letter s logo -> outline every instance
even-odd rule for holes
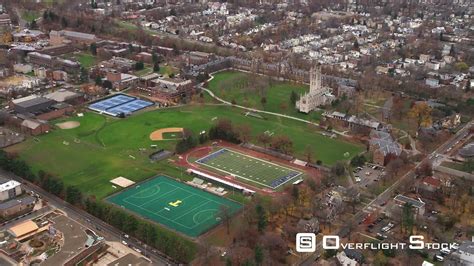
[[[408,248],[417,250],[424,249],[424,240],[423,242],[424,236],[420,235],[414,235],[409,237],[409,240],[410,244]]]
[[[296,251],[299,252],[315,252],[316,248],[316,235],[313,233],[298,233],[296,236]]]

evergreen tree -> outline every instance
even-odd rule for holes
[[[264,257],[263,250],[258,244],[255,248],[254,252],[254,256],[255,262],[257,266],[262,265]]]
[[[257,228],[259,232],[263,232],[265,229],[268,223],[266,214],[264,209],[262,205],[260,204],[259,203],[256,207],[257,219]]]

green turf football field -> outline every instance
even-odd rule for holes
[[[202,165],[239,178],[268,188],[275,189],[293,179],[302,175],[302,173],[298,171],[273,163],[238,152],[228,149],[221,149],[217,151],[197,160],[196,162]]]
[[[220,222],[219,214],[223,206],[227,206],[230,213],[235,214],[242,206],[238,203],[212,194],[176,181],[170,178],[163,176],[158,176],[148,181],[141,183],[108,198],[107,200],[119,206],[122,206],[130,211],[182,233],[192,237],[196,237],[207,231]]]

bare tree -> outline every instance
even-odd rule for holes
[[[219,208],[219,212],[217,216],[221,218],[221,222],[224,224],[225,224],[227,230],[227,234],[230,234],[230,223],[232,215],[229,207],[225,205],[221,205]]]

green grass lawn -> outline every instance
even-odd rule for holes
[[[96,65],[97,61],[95,56],[89,53],[85,53],[81,52],[82,53],[78,53],[73,56],[76,60],[80,62],[81,66],[87,69],[89,69],[95,65]]]
[[[153,73],[153,67],[149,65],[145,65],[145,67],[144,68],[140,70],[134,71],[134,75],[138,76],[139,77],[140,77]]]
[[[163,64],[160,64],[160,66],[159,73],[161,74],[169,77],[172,74],[176,74],[178,71],[174,68],[171,66]]]
[[[271,80],[267,77],[259,76],[252,78],[250,74],[237,71],[224,71],[215,74],[214,79],[209,82],[208,88],[217,96],[228,101],[235,101],[236,104],[267,111],[285,114],[308,120],[319,121],[321,117],[322,111],[313,112],[309,114],[305,114],[298,112],[290,100],[292,90],[299,95],[308,91],[310,86],[303,84]],[[252,87],[254,83],[262,83],[262,89]],[[266,98],[266,103],[262,105],[261,100],[262,96]]]
[[[464,171],[464,168],[462,163],[454,162],[443,162],[441,165],[445,167],[446,167],[460,171]]]
[[[24,10],[21,15],[24,20],[30,23],[34,20],[38,19],[41,16],[39,12],[38,11],[28,10]]]
[[[108,181],[120,175],[135,181],[140,181],[155,175],[160,172],[183,179],[183,170],[166,161],[155,163],[149,161],[148,156],[154,151],[149,145],[156,144],[161,148],[173,150],[176,142],[172,140],[152,142],[149,138],[149,134],[157,129],[172,127],[180,127],[187,128],[197,133],[203,130],[208,130],[213,123],[214,117],[231,119],[235,124],[247,124],[251,126],[253,136],[269,130],[277,135],[282,134],[288,135],[293,141],[295,154],[303,159],[305,151],[309,146],[313,151],[315,159],[322,160],[323,164],[330,165],[339,160],[348,159],[343,156],[346,151],[351,157],[363,151],[364,147],[355,145],[336,139],[327,138],[316,132],[314,128],[297,121],[276,117],[271,117],[267,120],[244,116],[238,109],[224,106],[188,106],[179,108],[164,109],[140,113],[124,119],[118,119],[90,112],[86,112],[84,117],[75,117],[65,120],[73,120],[82,123],[78,128],[64,130],[56,129],[49,133],[35,138],[29,138],[24,142],[7,149],[18,154],[36,171],[43,170],[63,179],[66,185],[76,185],[85,193],[101,198],[117,191]]]

